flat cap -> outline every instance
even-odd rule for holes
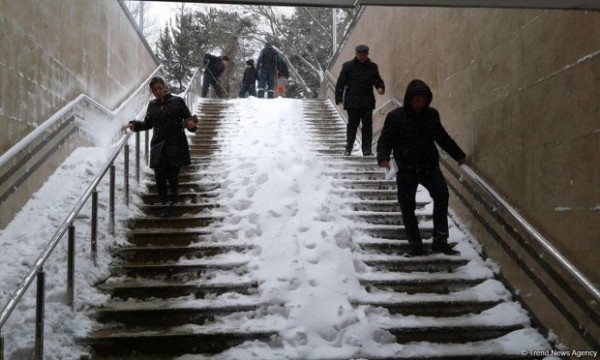
[[[368,53],[369,51],[369,47],[366,45],[362,44],[357,46],[356,47],[355,49],[356,53]]]

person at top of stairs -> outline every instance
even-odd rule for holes
[[[346,134],[346,145],[345,154],[350,155],[356,138],[357,130],[362,121],[362,152],[364,156],[372,156],[372,113],[375,108],[375,97],[373,93],[373,86],[380,95],[385,94],[385,85],[379,73],[378,66],[368,58],[369,48],[365,45],[359,45],[355,48],[356,54],[354,59],[344,63],[336,84],[335,97],[336,105],[343,103],[344,108],[348,114],[348,120]]]
[[[196,125],[188,108],[182,98],[170,94],[167,90],[164,80],[159,77],[153,77],[150,82],[150,88],[155,98],[149,103],[145,117],[143,121],[131,121],[128,126],[131,131],[140,131],[154,129],[151,142],[150,157],[150,167],[154,169],[156,182],[160,200],[163,205],[172,206],[176,199],[179,181],[179,173],[182,166],[191,164],[189,147],[184,128],[192,132],[196,132]],[[160,214],[161,218],[168,216],[168,206]]]
[[[377,159],[379,167],[388,168],[392,151],[398,168],[396,177],[399,204],[401,209],[403,221],[411,248],[407,256],[418,256],[424,254],[422,241],[415,212],[417,187],[420,183],[427,189],[434,203],[433,216],[434,225],[432,251],[452,255],[460,254],[448,245],[448,187],[439,167],[439,154],[435,144],[437,144],[462,166],[467,160],[467,156],[442,126],[438,111],[430,106],[432,99],[432,93],[428,85],[420,80],[412,80],[408,85],[405,93],[403,106],[388,113],[377,146]]]
[[[227,95],[225,90],[221,85],[219,78],[230,64],[230,60],[228,56],[215,56],[211,54],[205,54],[203,61],[205,68],[202,83],[201,97],[206,98],[208,94],[209,88],[212,85],[215,95],[219,98],[223,98]]]

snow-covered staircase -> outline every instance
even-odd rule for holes
[[[252,244],[237,242],[234,237],[235,229],[225,229],[217,232],[214,228],[227,214],[219,212],[220,204],[214,201],[220,190],[219,155],[219,138],[226,135],[228,125],[222,114],[228,107],[225,102],[206,102],[200,104],[198,133],[189,136],[192,159],[192,165],[181,170],[179,200],[170,210],[167,219],[157,216],[163,208],[159,203],[154,181],[147,181],[147,191],[141,194],[140,215],[127,221],[129,246],[115,249],[111,277],[98,288],[111,295],[111,300],[94,312],[100,327],[84,340],[93,349],[93,358],[118,358],[145,359],[155,356],[162,359],[188,353],[217,353],[247,341],[257,340],[268,341],[278,331],[240,321],[224,325],[214,324],[215,318],[221,316],[250,313],[263,305],[258,297],[256,280],[249,277],[247,271],[248,256],[241,255],[236,261],[220,259],[223,254],[238,253],[242,254],[251,250]]]
[[[449,243],[461,251],[461,256],[429,255],[418,257],[406,257],[402,255],[409,249],[398,204],[395,180],[385,180],[382,170],[378,168],[375,156],[362,157],[357,151],[361,145],[356,146],[352,156],[342,156],[345,142],[345,125],[333,107],[328,102],[306,101],[304,115],[313,151],[322,155],[329,167],[324,173],[333,178],[337,193],[350,208],[347,216],[356,221],[356,227],[363,235],[355,241],[359,248],[356,254],[366,268],[360,280],[370,295],[351,300],[355,307],[369,307],[373,314],[372,320],[395,337],[397,342],[405,344],[406,352],[396,358],[461,359],[494,359],[537,358],[528,353],[524,356],[522,352],[537,346],[535,342],[529,345],[520,343],[519,339],[538,337],[537,330],[533,328],[521,307],[501,282],[492,265],[483,260],[467,240]],[[417,213],[426,251],[431,247],[432,205],[425,189],[420,187],[417,197]],[[512,341],[516,346],[502,346]]]
[[[520,351],[548,348],[544,337],[533,327],[527,314],[502,283],[492,262],[483,259],[455,225],[451,230],[451,245],[462,252],[460,256],[431,255],[409,258],[402,255],[408,248],[396,198],[395,181],[385,181],[374,157],[342,156],[345,143],[345,125],[330,103],[304,99],[301,123],[290,123],[321,163],[321,174],[333,184],[331,194],[343,205],[342,214],[353,223],[351,248],[362,294],[348,297],[351,307],[373,331],[381,347],[377,353],[365,348],[347,356],[332,352],[327,355],[304,356],[299,352],[287,352],[284,343],[303,340],[282,339],[291,308],[262,294],[262,280],[252,275],[252,259],[260,255],[254,243],[240,239],[240,233],[250,231],[235,225],[243,221],[223,210],[233,208],[219,196],[226,186],[223,162],[230,154],[223,150],[223,142],[245,136],[238,131],[238,122],[248,120],[237,102],[204,100],[198,112],[200,119],[198,132],[190,137],[193,163],[181,176],[180,200],[166,219],[157,216],[160,210],[153,181],[148,182],[147,191],[141,195],[140,214],[127,222],[129,245],[115,250],[112,277],[99,287],[112,298],[95,312],[99,327],[84,340],[92,348],[92,357],[98,359],[163,359],[189,354],[207,358],[248,341],[262,350],[251,359],[294,359],[512,359],[539,358]],[[431,235],[431,202],[423,189],[418,195],[418,214],[424,239]],[[253,169],[244,161],[253,157],[249,148],[247,159],[239,158],[239,166]],[[248,182],[246,191],[252,195],[258,185]],[[241,201],[232,207],[243,209],[250,206]],[[250,358],[231,355],[223,358]],[[252,223],[261,221],[257,214]],[[425,240],[427,250],[431,240]]]

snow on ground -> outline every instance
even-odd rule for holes
[[[280,328],[281,340],[275,348],[259,343],[247,343],[227,351],[217,358],[226,359],[347,358],[409,354],[467,353],[475,349],[486,349],[491,354],[503,351],[518,353],[524,348],[546,348],[548,342],[529,328],[493,341],[460,345],[429,344],[425,349],[417,344],[399,345],[381,326],[415,326],[420,317],[390,315],[387,311],[367,306],[352,307],[351,299],[391,300],[387,294],[367,294],[359,284],[358,277],[368,278],[374,274],[357,259],[355,242],[371,240],[355,228],[361,223],[342,216],[349,211],[339,198],[332,193],[333,183],[322,173],[330,164],[310,152],[302,137],[302,102],[288,99],[262,100],[251,98],[229,101],[240,113],[229,111],[228,120],[235,122],[223,143],[225,156],[215,161],[215,169],[222,172],[222,193],[218,199],[227,217],[223,224],[215,225],[215,241],[249,242],[256,248],[245,254],[231,255],[231,262],[250,258],[250,277],[259,280],[259,301],[272,304],[256,316],[264,328]],[[12,292],[104,162],[113,147],[78,149],[32,198],[6,229],[0,232],[0,305],[4,306]],[[99,256],[98,267],[91,264],[89,252],[89,229],[90,205],[85,206],[77,222],[77,273],[75,317],[65,305],[66,251],[62,243],[44,269],[48,272],[47,290],[45,359],[75,359],[86,350],[74,346],[73,336],[81,336],[94,325],[85,310],[106,300],[92,285],[108,276],[109,248],[124,241],[120,225],[116,237],[108,234],[107,195],[100,194]],[[3,330],[8,359],[26,358],[32,346],[35,297],[34,290],[29,292]],[[518,303],[509,303],[478,315],[469,315],[453,319],[461,323],[506,324],[529,323],[529,319]],[[465,233],[452,226],[451,237],[465,257],[474,259],[460,271],[471,278],[490,278],[493,273],[489,262],[475,259],[477,254]],[[489,280],[480,285],[480,293],[469,291],[452,295],[452,299],[463,298],[507,299],[508,293],[496,280]],[[118,196],[117,217],[123,219],[138,213],[133,205],[129,208],[122,206],[122,196]],[[243,316],[222,317],[216,326],[240,326],[244,320]],[[203,356],[187,355],[179,359],[201,359]],[[236,229],[236,236],[227,235],[226,229]],[[122,178],[117,171],[118,188],[122,188]],[[449,325],[442,320],[430,320],[431,323]],[[232,294],[210,300],[217,303]],[[224,273],[217,276],[226,279],[232,274]],[[123,168],[121,157],[117,169]],[[382,274],[391,278],[399,274]],[[419,196],[428,196],[422,191]]]

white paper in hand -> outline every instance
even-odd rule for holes
[[[396,174],[398,170],[397,165],[394,159],[391,159],[389,162],[389,169],[386,168],[385,171],[385,179],[387,180],[389,180],[393,179]]]

